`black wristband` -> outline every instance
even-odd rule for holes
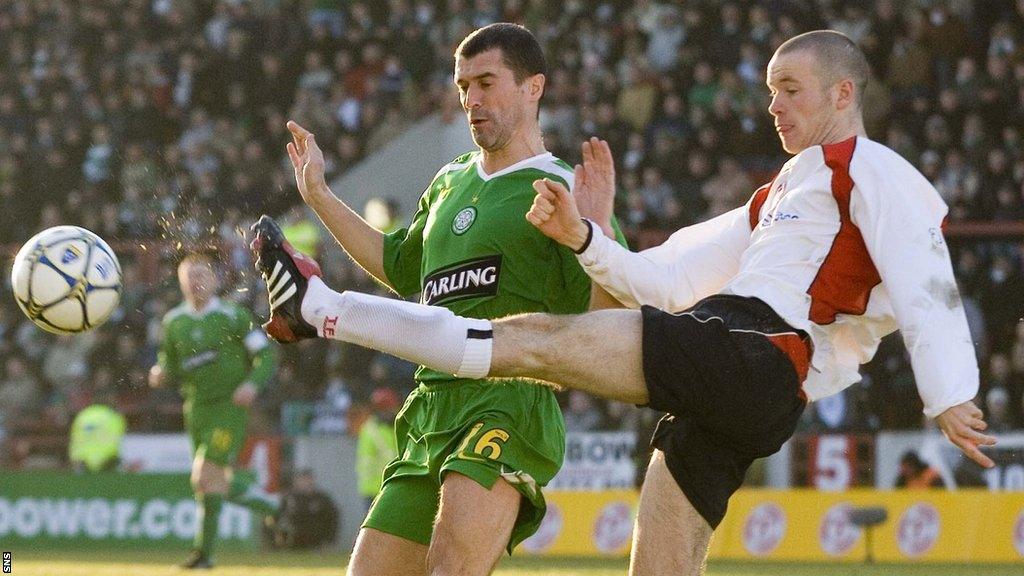
[[[594,231],[593,229],[594,225],[588,220],[584,218],[580,218],[587,226],[587,236],[582,246],[579,250],[573,250],[575,254],[579,255],[586,251],[593,239]]]

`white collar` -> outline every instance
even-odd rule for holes
[[[503,175],[522,169],[539,160],[553,158],[553,152],[546,151],[517,162],[494,173],[489,175],[485,172],[482,166],[483,156],[481,152],[476,161],[476,166],[479,177],[486,182]]]
[[[199,318],[204,316],[222,305],[219,297],[215,296],[210,299],[205,307],[200,310],[196,310],[186,301],[184,306],[186,313],[193,317]]]

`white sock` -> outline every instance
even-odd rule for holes
[[[384,352],[436,370],[467,378],[485,378],[490,368],[493,339],[491,321],[459,317],[447,309],[349,291],[338,293],[332,290],[318,277],[312,277],[300,309],[303,318],[316,329],[321,337],[345,341]]]

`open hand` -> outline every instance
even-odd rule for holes
[[[327,189],[325,178],[325,164],[323,154],[316,142],[314,134],[304,128],[294,121],[287,121],[287,127],[294,139],[285,146],[294,169],[297,186],[304,201],[309,204],[320,194],[324,193]]]
[[[980,451],[979,447],[995,445],[997,441],[994,437],[980,433],[987,428],[981,411],[972,401],[968,401],[949,408],[935,418],[937,424],[950,442],[962,450],[965,455],[984,467],[989,468],[994,467],[994,462]]]
[[[606,236],[614,237],[614,232],[611,227],[611,220],[613,215],[615,191],[615,174],[613,158],[607,141],[594,137],[581,144],[583,164],[575,166],[574,175],[575,179],[573,191],[573,196],[580,215],[598,224],[604,231]]]

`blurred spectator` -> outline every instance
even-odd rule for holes
[[[996,255],[992,262],[981,301],[984,310],[989,339],[994,351],[1004,351],[1013,340],[1015,329],[1024,308],[1024,281],[1019,267],[1007,255]]]
[[[1005,387],[997,386],[989,389],[985,395],[986,419],[988,423],[988,432],[994,434],[1004,433],[1016,428],[1011,420],[1011,412],[1010,397]]]
[[[77,335],[59,336],[56,344],[48,348],[42,366],[42,372],[53,392],[52,404],[68,404],[62,410],[78,411],[89,403],[87,383],[89,374],[88,358],[97,337],[95,331]]]
[[[601,425],[602,415],[597,406],[597,400],[592,396],[577,390],[570,390],[567,405],[563,410],[566,432],[588,432],[597,431]]]
[[[702,61],[697,63],[694,69],[694,74],[693,83],[689,91],[686,99],[691,106],[700,108],[706,110],[710,109],[719,89],[715,77],[714,68],[707,61]]]
[[[1006,353],[999,352],[991,354],[988,364],[987,369],[984,373],[984,386],[983,390],[1001,390],[1001,395],[1006,395],[1010,389],[1019,389],[1019,375],[1014,374],[1010,360]],[[1003,400],[1004,408],[1008,408],[1008,397]],[[1003,417],[1010,416],[1004,412]],[[987,392],[985,392],[986,396],[986,405],[987,403]],[[1007,421],[1003,424],[1009,424]]]
[[[649,20],[640,22],[640,27],[649,37],[647,48],[647,59],[653,70],[658,73],[668,73],[676,66],[679,56],[679,48],[685,39],[686,33],[683,27],[680,13],[674,6],[660,5],[662,9],[651,15]]]
[[[647,71],[641,68],[631,66],[626,70],[622,89],[619,94],[616,109],[617,115],[634,130],[641,131],[647,126],[653,115],[658,94],[656,86],[646,77]],[[637,65],[643,66],[642,62]]]
[[[385,144],[399,136],[406,128],[407,122],[403,117],[400,110],[395,107],[389,107],[384,113],[383,117],[377,125],[369,134],[366,144],[366,153],[372,153],[384,147]]]
[[[43,391],[38,380],[29,371],[24,360],[16,355],[7,355],[4,364],[3,378],[0,382],[0,419],[8,429],[19,420],[30,419],[43,404]]]
[[[371,400],[372,412],[363,423],[358,435],[356,462],[359,490],[368,508],[381,489],[384,468],[397,456],[397,443],[393,426],[396,413],[399,407],[399,398],[393,390],[386,388],[379,388],[372,393]]]
[[[647,410],[626,403],[614,401],[608,401],[606,408],[606,419],[604,424],[604,428],[610,430],[637,430],[641,425],[642,413]],[[637,441],[642,442],[647,438],[643,436],[639,436]]]
[[[672,187],[663,178],[661,171],[652,165],[643,169],[641,186],[638,191],[643,201],[645,213],[649,216],[646,221],[648,226],[653,225],[668,228],[675,227],[680,218],[681,207],[674,197]]]
[[[808,411],[810,417],[820,431],[826,433],[840,431],[844,429],[849,416],[849,406],[845,391],[825,398],[811,404]]]
[[[310,218],[304,206],[296,206],[281,219],[282,230],[287,240],[299,251],[317,258],[319,254],[321,227]]]
[[[69,444],[69,461],[75,469],[81,471],[96,472],[115,469],[119,463],[120,446],[127,428],[126,418],[107,404],[100,403],[87,406],[75,416],[71,426]]]
[[[345,434],[350,428],[350,410],[352,406],[352,398],[345,381],[339,377],[334,377],[329,379],[320,399],[315,403],[313,419],[310,423],[308,432],[316,434]]]
[[[904,453],[900,460],[899,475],[894,486],[898,488],[916,489],[939,488],[945,488],[945,483],[937,470],[923,461],[915,451],[911,450]]]
[[[399,220],[398,205],[396,201],[392,199],[371,198],[366,203],[363,216],[366,222],[385,233],[393,231],[402,226],[402,222]]]
[[[734,159],[726,158],[721,161],[718,171],[704,185],[702,189],[702,195],[708,203],[708,215],[716,215],[724,213],[743,203],[755,187],[749,176]]]
[[[300,471],[294,476],[290,490],[283,495],[280,508],[273,527],[274,541],[276,547],[291,549],[311,549],[334,542],[340,521],[338,509],[329,495],[317,486],[313,472],[307,469]]]

